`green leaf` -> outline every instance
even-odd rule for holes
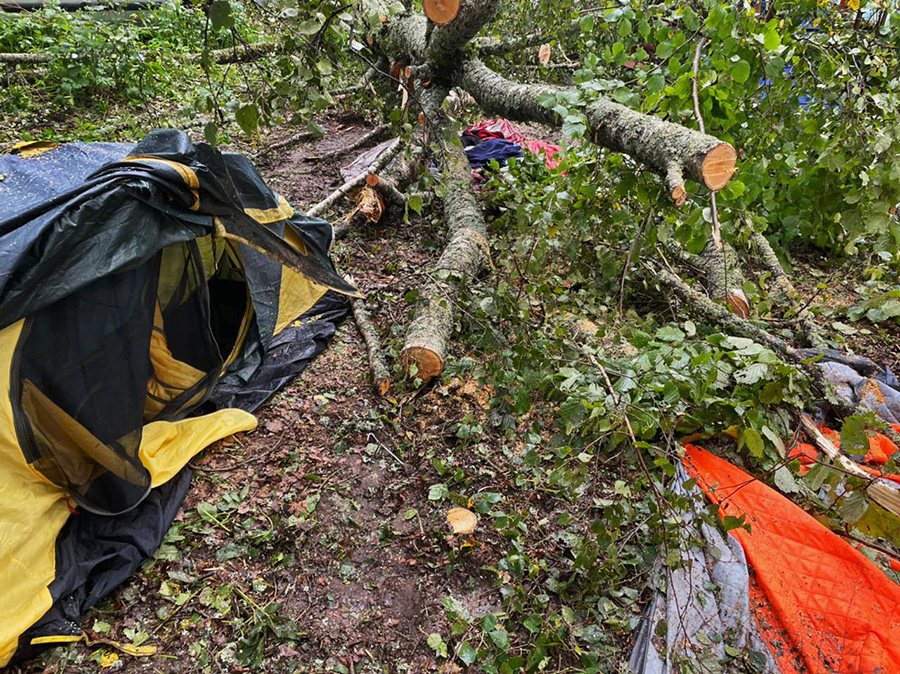
[[[581,31],[585,33],[590,33],[594,28],[594,18],[591,14],[582,18],[579,23]]]
[[[864,491],[860,490],[856,490],[843,497],[839,507],[839,512],[843,521],[849,524],[854,524],[864,516],[868,507],[868,500]]]
[[[465,665],[470,666],[477,660],[477,651],[470,645],[468,641],[463,641],[457,649],[457,655],[459,658]]]
[[[498,629],[496,629],[489,632],[488,635],[493,643],[499,648],[505,652],[508,648],[508,635],[506,631]]]
[[[752,455],[758,458],[762,457],[764,449],[764,442],[759,432],[752,428],[747,428],[743,431],[742,438],[743,442]]]
[[[863,456],[869,451],[869,440],[866,431],[867,425],[867,421],[865,417],[860,415],[846,417],[840,432],[840,447],[842,451],[855,456]]]
[[[234,27],[234,19],[231,6],[228,0],[215,0],[210,6],[208,14],[211,26],[215,29],[223,28],[229,30]]]
[[[297,28],[298,32],[303,35],[312,35],[318,32],[322,25],[322,23],[317,19],[310,19],[300,24]]]
[[[235,114],[235,120],[243,131],[248,134],[252,133],[258,129],[259,123],[259,112],[256,104],[248,104],[239,108]]]
[[[790,469],[784,466],[780,466],[775,470],[774,477],[774,481],[777,488],[783,493],[788,494],[800,492],[800,489]]]
[[[781,46],[781,39],[778,33],[774,28],[771,28],[766,31],[764,38],[764,47],[768,50],[774,50]]]
[[[204,127],[203,135],[206,141],[214,148],[217,146],[217,125],[213,122],[208,122]]]
[[[448,654],[446,643],[443,641],[442,636],[438,633],[431,633],[427,638],[427,643],[435,652],[439,656],[446,658]]]
[[[449,490],[445,483],[436,483],[429,488],[428,499],[432,501],[438,501],[449,497]]]
[[[423,199],[420,194],[416,194],[410,196],[407,200],[407,206],[421,216],[423,204]]]
[[[742,58],[730,65],[730,72],[734,80],[740,83],[744,83],[749,79],[750,71],[750,66],[748,62]]]
[[[333,71],[332,62],[324,57],[317,62],[316,66],[319,72],[323,75],[330,75]]]
[[[649,93],[659,93],[663,91],[665,87],[665,76],[660,73],[656,73],[649,78],[646,83],[646,88]]]
[[[668,342],[679,342],[685,340],[685,333],[677,327],[672,325],[668,325],[662,327],[657,330],[655,335],[657,339]]]

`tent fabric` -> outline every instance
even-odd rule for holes
[[[869,448],[861,461],[861,466],[875,477],[883,477],[900,484],[900,475],[894,474],[885,474],[876,468],[885,464],[898,450],[897,446],[885,435],[877,433],[868,437]],[[798,459],[800,463],[800,474],[804,475],[810,471],[814,465],[820,461],[820,451],[816,446],[805,442],[798,442],[789,450],[789,457]],[[825,437],[839,450],[841,445],[840,434],[833,430],[821,424],[820,429]],[[900,432],[900,424],[891,424],[894,432]]]
[[[135,147],[113,144],[71,144],[28,156],[0,156],[0,367],[0,629],[0,666],[54,643],[78,638],[80,615],[127,578],[159,546],[184,497],[191,474],[185,467],[191,457],[218,439],[255,428],[254,410],[320,353],[349,309],[343,295],[358,293],[339,276],[328,255],[334,235],[328,222],[304,217],[270,188],[245,156],[222,154],[175,131],[156,131]]]
[[[685,445],[685,466],[711,501],[719,506],[719,516],[743,517],[751,529],[738,528],[728,532],[741,544],[752,571],[750,587],[752,605],[760,630],[782,674],[798,674],[810,672],[840,672],[844,674],[879,674],[900,671],[900,621],[895,620],[900,610],[900,587],[887,578],[868,558],[780,494],[728,462],[696,446]]]
[[[698,520],[694,508],[682,512],[680,523],[686,535],[681,552],[681,564],[676,567],[660,565],[666,581],[654,593],[638,632],[629,662],[634,674],[677,674],[680,670],[679,663],[687,658],[699,664],[708,663],[710,671],[719,671],[715,663],[725,658],[724,644],[741,650],[757,660],[758,670],[767,674],[778,674],[778,669],[759,632],[750,608],[749,571],[743,549],[737,540]],[[704,495],[695,484],[689,491],[684,487],[689,478],[683,467],[679,466],[671,491],[681,496],[690,495],[692,504],[699,504]]]
[[[900,383],[890,369],[864,357],[854,356],[832,349],[801,349],[802,354],[807,358],[814,361],[822,370],[825,377],[835,388],[839,395],[852,403],[860,405],[876,414],[887,423],[895,424],[900,423]]]

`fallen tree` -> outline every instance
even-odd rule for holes
[[[421,294],[422,301],[409,328],[402,356],[403,364],[425,382],[442,372],[453,327],[461,280],[474,277],[490,264],[485,224],[472,190],[470,171],[465,153],[445,135],[451,127],[439,111],[452,86],[467,91],[485,112],[516,120],[560,126],[563,120],[548,102],[573,90],[538,84],[522,84],[510,80],[486,66],[466,44],[495,16],[498,0],[427,0],[423,5],[425,16],[407,10],[393,17],[385,7],[379,26],[368,42],[394,65],[394,70],[419,79],[415,88],[421,92],[422,118],[440,146],[445,194],[444,205],[449,241]],[[592,142],[610,150],[626,153],[662,177],[673,200],[680,205],[686,197],[685,179],[691,179],[715,191],[727,184],[734,171],[736,154],[732,146],[714,137],[637,111],[602,97],[584,109]]]
[[[438,25],[419,15],[408,12],[386,20],[373,38],[373,46],[384,51],[389,60],[410,65],[415,69],[428,69],[432,82],[448,86],[458,86],[468,92],[485,112],[503,116],[514,121],[527,121],[559,126],[563,123],[558,113],[542,103],[575,91],[559,87],[515,82],[492,70],[475,55],[464,49],[467,43],[494,15],[496,0],[470,0],[460,5],[450,20]],[[672,199],[677,203],[683,203],[686,192],[684,179],[691,179],[713,190],[721,189],[730,179],[735,170],[736,152],[732,146],[712,136],[639,112],[601,96],[584,110],[592,140],[602,147],[629,155],[665,179]]]
[[[446,96],[446,90],[432,89],[430,97],[439,104],[428,107],[434,120],[432,134],[440,145],[443,170],[440,178],[446,195],[443,200],[445,220],[449,236],[446,247],[429,274],[429,280],[420,291],[420,299],[413,319],[409,327],[401,356],[404,367],[413,375],[426,382],[442,373],[457,312],[457,306],[461,285],[466,280],[475,278],[490,265],[490,252],[485,222],[472,187],[472,177],[468,159],[461,147],[455,140],[457,129],[441,117],[438,107]]]

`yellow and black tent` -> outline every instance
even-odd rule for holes
[[[254,410],[322,350],[347,310],[346,296],[357,291],[338,275],[328,256],[333,231],[327,222],[303,217],[271,190],[245,156],[221,153],[176,131],[153,131],[138,146],[74,143],[43,151],[0,157],[0,408],[0,667],[50,645],[80,639],[80,615],[124,580],[158,547],[181,503],[191,478],[185,464],[198,452],[223,436],[255,428]]]

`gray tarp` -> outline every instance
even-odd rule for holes
[[[694,512],[706,507],[704,495],[696,484],[689,493],[683,485],[690,478],[680,465],[671,491],[681,495],[689,494],[695,506],[683,514],[682,527],[685,532],[681,553],[681,565],[677,568],[660,567],[660,581],[641,623],[629,663],[635,674],[680,674],[684,672],[747,672],[742,660],[756,664],[758,672],[778,674],[778,669],[758,631],[756,619],[750,610],[749,597],[748,566],[743,550],[737,540],[698,520]],[[748,654],[748,658],[726,659],[725,644]]]

